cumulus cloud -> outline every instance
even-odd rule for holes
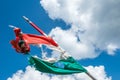
[[[70,24],[71,26],[71,28],[67,30],[64,30],[59,27],[54,28],[51,32],[50,35],[55,37],[53,38],[66,50],[77,59],[92,58],[96,57],[101,53],[99,52],[105,50],[107,51],[109,55],[114,55],[116,49],[120,48],[120,42],[119,44],[120,35],[119,37],[120,31],[120,23],[119,25],[120,19],[120,7],[120,1],[109,0],[103,1],[105,0],[91,0],[93,1],[85,0],[45,0],[41,0],[40,2],[42,6],[46,11],[51,19],[55,20],[56,19],[60,19],[67,23],[65,24]]]
[[[49,80],[49,78],[51,78],[46,75],[39,72],[40,71],[35,70],[35,68],[29,66],[27,67],[26,68],[25,72],[21,70],[19,70],[14,74],[13,75],[11,79],[10,77],[6,80]]]
[[[114,51],[119,48],[115,45],[111,44],[110,43],[107,47],[108,54],[113,55],[116,53]]]
[[[42,73],[34,69],[33,67],[27,66],[25,71],[19,70],[14,74],[13,75],[13,76],[8,78],[7,80],[92,80],[84,73],[82,73],[70,75],[54,75],[50,76],[50,75],[46,73]],[[98,80],[111,80],[111,77],[107,77],[105,71],[104,70],[104,66],[98,66],[92,67],[94,66],[90,66],[86,67],[87,71],[88,69],[92,75]]]
[[[61,28],[57,27],[56,28],[52,30],[50,35],[54,37],[55,35],[55,39],[60,45],[60,47],[61,45],[63,49],[64,49],[71,55],[75,58],[77,59],[88,58],[93,58],[97,56],[99,54],[95,54],[94,47],[90,45],[91,43],[84,42],[78,41],[78,37],[77,39],[76,34],[72,33],[72,31],[68,30],[62,30]],[[89,50],[89,54],[88,52]],[[53,55],[55,55],[54,53]]]

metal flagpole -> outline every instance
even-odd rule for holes
[[[88,72],[85,73],[93,80],[98,80],[96,79]]]

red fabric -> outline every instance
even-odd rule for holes
[[[17,38],[21,33],[21,29],[20,28],[16,28],[15,27],[14,32]]]
[[[19,41],[22,40],[23,40],[22,34],[21,33],[21,29],[17,28],[14,29],[14,30],[16,37],[16,39],[15,40],[11,40],[10,43],[11,43],[13,47],[13,49],[14,47],[17,52],[27,54],[29,51],[30,53],[30,48],[29,44],[25,42],[24,45],[24,47],[20,47],[19,45]]]
[[[30,48],[28,44],[27,45],[26,43],[24,48],[20,48],[17,41],[15,40],[11,40],[10,42],[12,45],[14,49],[15,47],[15,49],[18,53],[22,53],[27,54],[29,51],[30,53]]]
[[[26,43],[31,44],[43,44],[47,45],[56,46],[57,48],[58,45],[52,38],[44,36],[40,36],[31,34],[22,34],[23,40],[25,40]]]
[[[15,28],[14,30],[16,37],[16,41],[19,41],[20,39],[25,41],[26,43],[31,44],[43,44],[55,46],[57,47],[59,45],[50,37],[44,36],[40,36],[32,34],[23,34],[21,33],[21,29],[19,28]]]
[[[52,38],[44,36],[40,36],[31,34],[25,34],[21,33],[21,29],[17,28],[14,29],[14,30],[16,37],[16,39],[15,40],[11,40],[10,44],[11,43],[13,47],[14,48],[15,48],[17,52],[24,53],[28,53],[30,50],[29,44],[42,44],[52,46],[58,47],[58,45]],[[19,41],[22,40],[24,41],[24,45],[26,45],[24,47],[20,47],[19,45]]]

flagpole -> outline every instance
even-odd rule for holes
[[[48,35],[46,34],[35,24],[26,17],[24,16],[22,17],[33,27],[39,32],[43,35],[46,36]]]
[[[88,72],[85,73],[93,80],[98,80],[96,79]]]

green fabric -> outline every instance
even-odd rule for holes
[[[32,65],[38,70],[42,72],[56,74],[64,75],[67,74],[79,73],[83,72],[87,72],[87,70],[80,65],[71,57],[67,58],[69,59],[64,60],[60,60],[57,62],[60,62],[64,64],[64,68],[60,68],[60,67],[55,65],[55,63],[51,63],[44,61],[41,59],[31,56],[29,60],[30,65]]]

